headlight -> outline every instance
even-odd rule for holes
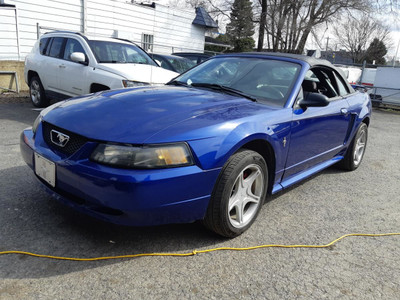
[[[123,85],[125,88],[127,87],[131,87],[148,86],[149,84],[150,83],[141,82],[126,80],[122,80]]]
[[[177,143],[179,144],[158,145],[154,145],[143,147],[137,147],[121,145],[103,144],[98,145],[93,152],[90,157],[91,160],[102,164],[125,168],[140,168],[144,169],[155,168],[163,168],[185,166],[193,164],[193,158],[187,144],[183,143]]]
[[[40,113],[37,118],[35,120],[32,127],[32,130],[35,135],[37,128],[41,122],[43,117]]]

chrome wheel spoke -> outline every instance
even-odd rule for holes
[[[355,164],[358,165],[361,161],[365,150],[366,142],[366,132],[364,131],[362,131],[356,141],[353,158]]]
[[[253,164],[254,165],[247,166],[237,177],[233,186],[228,206],[228,213],[230,222],[234,227],[241,228],[247,225],[254,217],[260,204],[260,201],[264,185],[263,179],[264,179],[261,168],[257,165]]]
[[[31,98],[34,103],[38,103],[39,102],[41,97],[40,92],[40,87],[38,82],[34,81],[31,84]]]

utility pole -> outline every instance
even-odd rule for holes
[[[328,56],[328,50],[329,40],[329,36],[325,39],[327,39],[326,45],[326,49],[325,52],[326,50],[325,58],[329,57]]]
[[[397,46],[397,48],[396,53],[393,59],[393,67],[395,67],[395,63],[397,56],[399,48],[400,42],[400,38]]]

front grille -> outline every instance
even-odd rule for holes
[[[43,136],[45,141],[47,145],[51,148],[67,155],[71,155],[75,153],[79,149],[88,141],[88,139],[80,135],[71,132],[46,122],[42,122],[43,132]],[[69,140],[64,147],[62,147],[52,142],[51,137],[51,130],[55,130],[69,136]]]

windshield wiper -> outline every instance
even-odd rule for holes
[[[210,88],[214,90],[217,90],[232,94],[238,95],[248,99],[254,102],[257,102],[257,98],[248,94],[242,92],[242,91],[229,87],[217,84],[205,83],[192,83],[191,86],[196,87],[201,87]]]
[[[171,85],[182,86],[189,87],[191,86],[186,83],[181,81],[175,80],[173,80],[165,84],[167,85]]]

